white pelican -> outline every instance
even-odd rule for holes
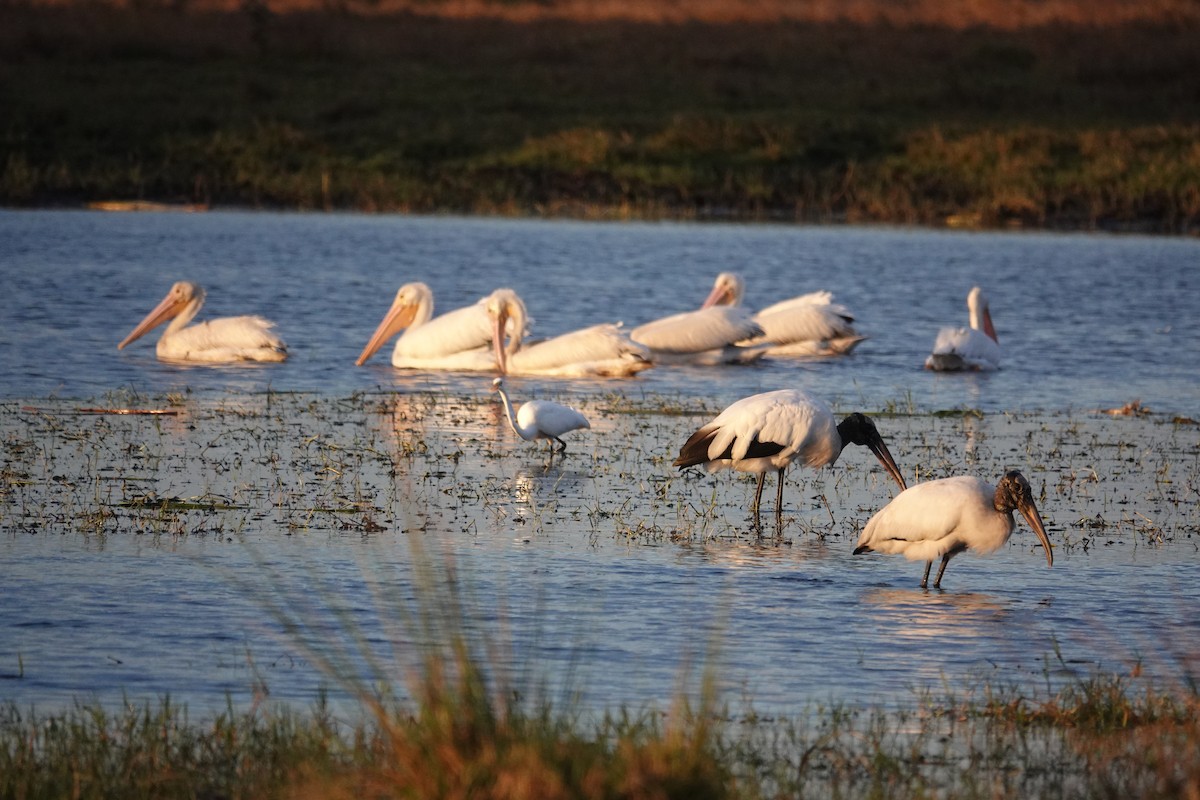
[[[503,403],[506,415],[513,431],[526,441],[534,441],[540,438],[546,439],[553,454],[555,441],[562,445],[558,452],[566,452],[566,442],[560,437],[565,433],[580,429],[590,429],[590,422],[583,414],[572,408],[554,402],[537,400],[525,402],[516,412],[504,388],[502,377],[493,380],[493,387],[499,394]]]
[[[1052,548],[1034,501],[1029,483],[1020,472],[1014,470],[1006,473],[995,488],[976,476],[957,476],[918,484],[903,492],[868,520],[853,554],[875,551],[892,554],[902,554],[910,561],[926,561],[921,587],[926,589],[933,560],[941,556],[941,565],[933,587],[938,588],[951,556],[968,549],[981,554],[993,553],[1008,541],[1015,527],[1012,510],[1019,510],[1041,541],[1049,567],[1053,564]]]
[[[361,366],[387,341],[400,330],[404,330],[393,349],[392,362],[394,367],[412,369],[474,371],[494,371],[497,365],[490,348],[492,327],[483,299],[476,303],[433,318],[434,304],[432,291],[425,283],[413,282],[400,287],[390,308],[356,361]]]
[[[926,359],[925,368],[937,371],[978,371],[999,369],[1001,353],[996,332],[992,322],[988,302],[979,286],[970,289],[967,300],[970,328],[944,327],[939,331],[931,354]]]
[[[759,508],[766,471],[774,468],[778,474],[776,521],[781,520],[784,471],[794,459],[812,468],[834,465],[846,444],[862,445],[869,448],[903,490],[906,484],[889,451],[871,419],[860,413],[852,413],[839,424],[826,404],[801,390],[778,390],[750,396],[735,402],[690,436],[672,465],[682,468],[702,464],[711,472],[726,468],[759,474],[753,506],[756,524],[759,518]]]
[[[227,363],[241,361],[283,362],[288,357],[285,343],[271,331],[275,324],[258,316],[241,316],[214,319],[186,327],[203,305],[206,293],[202,287],[188,281],[180,281],[175,283],[164,298],[117,347],[121,349],[169,319],[174,318],[161,335],[156,347],[157,356],[160,360],[183,363]]]
[[[762,358],[766,350],[760,347],[741,347],[738,343],[761,337],[764,332],[749,310],[734,306],[714,306],[676,314],[643,324],[633,329],[629,335],[632,340],[650,348],[653,360],[657,363],[706,365],[752,363]]]
[[[779,302],[761,310],[752,317],[762,329],[764,334],[738,343],[745,346],[768,345],[767,354],[774,356],[796,355],[811,356],[831,356],[848,354],[867,337],[857,332],[853,326],[854,317],[846,307],[832,302],[832,292],[818,291]],[[718,275],[711,291],[702,307],[725,306],[739,306],[743,300],[744,282],[740,274],[725,272]]]
[[[491,337],[494,348],[494,360],[501,374],[516,375],[539,375],[565,377],[621,377],[630,376],[653,366],[648,349],[629,339],[617,324],[599,324],[528,345],[523,341],[529,318],[524,303],[513,289],[498,289],[482,301],[492,321]],[[505,345],[505,331],[509,338]]]

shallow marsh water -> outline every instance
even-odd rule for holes
[[[3,697],[45,708],[81,699],[174,698],[207,710],[258,696],[305,704],[329,681],[281,626],[275,603],[332,651],[357,655],[364,647],[388,664],[413,659],[415,629],[398,615],[413,598],[415,549],[460,575],[469,625],[505,645],[493,658],[516,673],[545,677],[556,691],[578,690],[588,708],[669,703],[686,668],[714,659],[725,699],[765,713],[790,713],[824,701],[907,703],[914,689],[999,682],[1037,687],[1095,669],[1141,672],[1170,682],[1194,672],[1200,644],[1196,565],[1200,557],[1200,428],[1183,420],[1197,408],[1194,241],[779,228],[615,225],[238,214],[134,217],[2,212],[4,266],[15,287],[4,296],[6,386],[0,428],[4,460],[0,672]],[[795,291],[830,287],[874,334],[850,360],[723,370],[654,370],[631,382],[512,381],[515,395],[564,398],[588,413],[593,423],[561,461],[515,439],[481,377],[398,375],[381,362],[358,370],[351,363],[402,280],[426,279],[452,308],[506,282],[521,290],[546,334],[621,314],[631,323],[699,303],[714,272],[737,265],[753,286],[794,262],[804,266]],[[840,410],[872,412],[909,481],[968,471],[991,478],[1014,466],[1030,477],[1056,551],[1052,570],[1023,523],[1002,553],[952,562],[941,592],[919,590],[920,566],[897,557],[849,555],[860,527],[894,490],[868,452],[851,449],[830,472],[790,471],[783,531],[751,529],[746,509],[754,488],[750,478],[674,471],[669,462],[688,432],[732,398],[795,383],[827,396]],[[177,368],[154,362],[151,342],[117,354],[115,344],[179,276],[209,284],[211,314],[255,311],[279,319],[294,359],[271,368]],[[995,279],[989,290],[1009,362],[997,375],[936,377],[918,368],[937,323],[962,320],[965,288]],[[84,407],[153,407],[179,413],[154,417],[77,413]],[[1137,399],[1158,413],[1120,418],[1095,412]],[[561,294],[575,275],[588,284],[584,295]],[[643,278],[677,292],[651,298]],[[915,287],[940,275],[951,286]],[[1052,345],[1092,345],[1068,355]],[[1130,270],[1147,280],[1119,287]],[[350,668],[375,677],[359,657]]]

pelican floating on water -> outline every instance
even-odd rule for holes
[[[403,331],[393,350],[392,365],[399,368],[433,370],[470,371],[494,371],[498,366],[491,349],[492,321],[485,307],[485,298],[472,305],[463,307],[434,318],[434,303],[432,290],[425,283],[413,282],[400,287],[391,306],[356,361],[361,366],[387,341],[398,332]]]
[[[1001,351],[992,321],[988,302],[979,286],[970,289],[967,300],[970,327],[945,327],[940,330],[936,338],[932,353],[926,359],[925,368],[937,371],[979,371],[994,370],[1000,367]]]
[[[853,327],[854,315],[843,305],[833,303],[832,292],[818,291],[778,302],[759,311],[752,318],[762,329],[762,335],[738,342],[744,346],[766,345],[768,355],[831,356],[849,354],[859,343],[867,338]],[[740,307],[744,294],[744,281],[740,275],[730,272],[724,272],[717,276],[712,289],[702,307],[725,306]]]
[[[175,283],[163,299],[117,347],[122,349],[167,320],[172,320],[162,334],[156,346],[157,358],[167,362],[216,364],[244,361],[281,362],[287,359],[286,344],[271,331],[275,324],[258,316],[243,316],[219,318],[188,326],[203,305],[207,292],[198,285],[184,280]]]
[[[630,340],[617,324],[599,324],[557,336],[543,341],[526,344],[524,338],[528,322],[528,315],[524,303],[514,290],[505,288],[496,290],[482,301],[491,320],[495,362],[501,374],[570,377],[625,377],[634,375],[653,366],[648,349]]]
[[[656,363],[708,365],[753,363],[766,353],[766,348],[738,346],[737,343],[763,336],[762,328],[753,319],[753,314],[746,308],[727,306],[715,306],[698,310],[679,313],[640,325],[631,331],[630,338],[650,349],[652,358]]]

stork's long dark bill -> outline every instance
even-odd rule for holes
[[[876,436],[869,440],[867,446],[876,456],[887,472],[893,477],[900,487],[902,491],[908,488],[906,483],[890,452],[882,439]]]
[[[1053,566],[1053,555],[1052,548],[1039,513],[1035,505],[1031,502],[1023,502],[1018,505],[1019,510],[1026,520],[1030,527],[1039,538],[1045,551],[1049,568]]]

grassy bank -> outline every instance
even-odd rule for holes
[[[1193,230],[1200,218],[1200,53],[1194,46],[1196,21],[1168,11],[1127,21],[1099,14],[1100,26],[1062,20],[1026,26],[928,24],[917,21],[805,18],[653,21],[544,15],[529,18],[304,11],[216,11],[71,6],[8,7],[0,44],[0,204],[71,205],[114,199],[313,209],[647,217],[873,221]]]

